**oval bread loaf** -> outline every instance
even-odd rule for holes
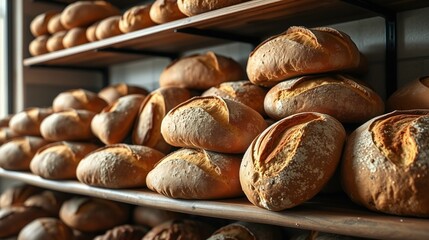
[[[47,46],[46,46],[49,52],[52,52],[64,49],[63,40],[65,36],[67,33],[67,31],[60,31],[50,36],[50,37],[47,42]]]
[[[48,23],[48,27],[47,25],[48,31],[51,35],[52,34],[66,30],[66,28],[62,25],[61,20],[61,13],[58,13],[51,17],[51,18]]]
[[[87,38],[89,42],[93,42],[99,40],[96,35],[96,29],[98,26],[98,25],[101,21],[102,20],[98,21],[89,26],[86,31],[86,38]]]
[[[84,44],[89,42],[89,41],[86,36],[86,33],[87,29],[85,28],[81,28],[77,27],[69,30],[67,32],[63,39],[63,44],[65,48],[69,48]]]
[[[148,228],[142,226],[124,225],[119,225],[121,226],[117,226],[112,229],[108,230],[105,234],[95,237],[94,240],[140,240],[142,239],[144,235],[146,235],[149,230]]]
[[[121,32],[126,33],[132,32],[141,29],[146,28],[151,26],[156,25],[152,20],[150,17],[149,13],[152,5],[150,4],[146,4],[148,5],[143,5],[135,6],[127,10],[120,18],[119,24],[119,28]]]
[[[18,134],[9,128],[7,127],[0,127],[0,146],[5,143],[17,137],[18,137],[22,135]]]
[[[29,185],[23,184],[25,185],[20,185],[7,188],[5,191],[3,191],[0,197],[0,208],[5,208],[13,206],[22,206],[27,199],[33,195],[37,194],[43,190],[39,188]]]
[[[133,222],[140,225],[147,226],[151,227],[152,228],[170,220],[181,219],[184,217],[184,214],[179,213],[155,208],[151,207],[140,206],[136,206],[133,211]]]
[[[33,56],[38,56],[49,52],[49,50],[47,48],[47,42],[49,38],[49,35],[41,35],[30,42],[29,47],[29,53]]]
[[[78,1],[68,5],[63,11],[61,15],[61,22],[66,29],[71,29],[77,27],[86,27],[99,20],[104,19],[111,16],[119,15],[120,11],[115,7],[109,3],[105,1]]]
[[[387,108],[389,111],[394,110],[400,110],[423,109],[429,109],[429,76],[425,76],[427,77],[422,77],[414,80],[399,89],[391,95],[387,101]]]
[[[107,18],[100,21],[97,26],[95,30],[95,35],[98,40],[100,40],[108,38],[122,34],[121,29],[120,31],[119,26],[120,16],[112,16]],[[86,37],[86,32],[85,35]]]
[[[178,7],[177,0],[156,0],[152,5],[149,12],[151,20],[156,23],[160,24],[172,21],[186,17],[186,15],[181,12]]]
[[[38,15],[34,18],[30,24],[30,30],[34,37],[36,37],[49,34],[48,27],[48,25],[51,19],[58,14],[59,14],[59,11],[55,10],[51,10],[44,13]]]
[[[20,232],[18,236],[17,240],[42,240],[53,239],[70,240],[74,240],[73,230],[70,228],[60,220],[56,218],[38,218],[25,226]]]
[[[221,0],[217,1],[207,0],[177,0],[178,4],[178,6],[181,12],[188,16],[192,16],[200,14],[206,12],[236,4],[248,1],[249,0]]]
[[[96,94],[90,91],[82,89],[74,89],[64,92],[63,92],[56,96],[53,102],[53,110],[56,112],[72,109],[82,109],[90,111],[97,113],[101,111],[105,107],[107,106],[107,103]]]
[[[146,96],[150,93],[146,90],[147,89],[141,87],[129,85],[124,83],[120,83],[118,84],[110,85],[100,90],[98,94],[99,98],[100,97],[110,104],[111,104],[121,97],[128,95],[134,94],[138,94]]]
[[[59,211],[63,202],[69,198],[69,195],[61,192],[58,192],[47,190],[31,196],[25,201],[23,205],[27,207],[37,207],[43,209],[48,212],[53,216],[57,216],[59,215]]]
[[[43,209],[36,207],[30,207],[18,206],[16,207],[12,207],[4,208],[0,209],[0,238],[15,236],[29,223],[38,218],[47,217],[51,215]]]
[[[53,113],[52,108],[30,108],[25,110],[14,115],[11,119],[9,123],[10,129],[20,135],[26,135],[41,136],[40,127],[41,124],[44,119]]]
[[[243,239],[248,240],[259,240],[265,239],[269,240],[282,239],[282,233],[280,228],[275,226],[254,223],[244,222],[236,222],[222,227],[214,232],[207,240],[239,240]]]
[[[213,227],[204,223],[191,220],[172,220],[159,225],[151,229],[141,240],[155,240],[164,238],[165,239],[183,239],[192,240],[203,239],[207,239],[213,231]]]

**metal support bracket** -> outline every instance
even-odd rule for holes
[[[146,50],[139,50],[123,48],[109,48],[111,47],[107,48],[98,49],[95,51],[102,52],[107,52],[123,54],[143,55],[149,56],[162,57],[170,58],[172,60],[177,59],[180,55],[181,54],[173,53],[169,53],[156,51]]]

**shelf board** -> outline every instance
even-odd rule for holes
[[[375,213],[359,207],[344,198],[328,196],[317,197],[297,207],[280,212],[273,212],[254,206],[244,198],[213,201],[191,200],[179,200],[168,198],[145,189],[123,190],[115,190],[91,187],[75,181],[55,181],[43,179],[30,173],[4,170],[0,168],[0,177],[4,177],[22,181],[32,185],[54,190],[90,196],[102,198],[136,205],[145,206],[197,215],[244,221],[263,223],[287,227],[314,230],[354,236],[382,239],[429,239],[429,219],[401,217]]]

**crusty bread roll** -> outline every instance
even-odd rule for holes
[[[54,191],[46,190],[36,194],[35,194],[31,196],[25,201],[23,205],[27,207],[37,207],[43,209],[48,212],[53,216],[58,216],[60,208],[64,201],[68,199],[70,195],[63,193]]]
[[[107,188],[121,188],[142,187],[146,186],[146,177],[148,173],[160,159],[164,157],[164,154],[154,149],[143,146],[120,144],[113,145],[109,145],[92,152],[82,159],[77,168],[76,174],[79,181],[88,185]]]
[[[179,104],[191,98],[191,93],[185,88],[167,87],[165,88],[159,88],[148,95],[142,103],[134,126],[132,138],[133,144],[142,145],[154,148],[162,152],[167,153],[171,150],[171,146],[167,144],[161,134],[161,124],[162,120],[168,112]]]
[[[15,132],[9,128],[7,127],[0,127],[0,146],[5,143],[17,137],[21,136],[21,135]]]
[[[206,90],[223,82],[236,81],[243,79],[244,73],[242,68],[239,63],[230,58],[218,55],[210,51],[205,54],[188,56],[177,60],[172,63],[163,70],[160,77],[160,87],[172,86],[189,88],[194,89]]]
[[[128,219],[129,213],[129,205],[102,199],[82,197],[75,197],[64,202],[60,210],[60,219],[70,227],[83,232],[94,232],[107,230],[117,225],[122,224]]]
[[[336,71],[351,71],[360,68],[361,55],[357,47],[347,34],[331,28],[317,28],[309,29],[302,27],[290,27],[287,31],[279,35],[271,37],[262,43],[250,53],[247,65],[247,74],[251,82],[255,84],[270,87],[281,81],[297,76],[301,76],[310,74],[321,73]]]
[[[147,5],[143,5],[135,6],[127,10],[121,17],[119,23],[119,28],[121,32],[126,33],[130,32],[149,27],[155,25],[155,24],[150,17],[149,12],[151,8],[152,4],[145,4]]]
[[[64,49],[63,40],[67,33],[67,31],[60,31],[50,36],[47,42],[47,46],[46,46],[49,52],[52,52]]]
[[[37,218],[48,217],[51,215],[44,210],[40,208],[36,207],[27,207],[19,206],[17,207],[9,207],[0,209],[0,238],[10,237],[18,234],[23,227]]]
[[[100,40],[108,38],[122,34],[122,33],[119,27],[120,16],[112,16],[107,18],[100,21],[95,30],[95,35],[98,40]]]
[[[43,190],[39,188],[34,186],[23,184],[25,185],[20,185],[7,188],[1,195],[0,198],[0,208],[5,208],[15,206],[20,206],[24,205],[24,202],[30,197],[41,192]]]
[[[85,28],[80,28],[76,27],[69,30],[67,32],[63,39],[63,44],[65,48],[69,48],[84,44],[89,42],[89,40],[87,38],[86,33],[87,29]]]
[[[59,14],[59,11],[55,10],[50,10],[35,17],[30,24],[30,30],[34,37],[36,37],[49,34],[48,29],[48,24],[51,19],[56,15]]]
[[[89,143],[66,142],[58,142],[46,145],[38,150],[36,154],[31,161],[30,168],[33,173],[43,178],[50,179],[76,179],[76,170],[79,163],[87,154],[97,149],[97,145]]]
[[[81,89],[75,89],[63,92],[56,96],[53,102],[53,111],[58,112],[70,109],[82,109],[87,110],[98,113],[105,107],[107,106],[107,103],[96,94],[87,90]]]
[[[249,0],[221,0],[217,1],[207,0],[177,0],[178,6],[181,12],[188,16],[192,16],[206,12],[225,7],[229,6],[248,1]]]
[[[429,193],[426,188],[429,180],[429,110],[404,110],[389,113],[372,119],[354,131],[349,138],[343,155],[342,176],[342,183],[345,191],[353,201],[373,210],[391,214],[429,217]]]
[[[40,130],[41,134],[46,140],[51,141],[70,141],[89,140],[95,137],[91,130],[91,122],[96,113],[86,110],[79,110],[69,109],[61,112],[57,112],[52,114],[43,120],[40,126]]]
[[[14,116],[12,115],[8,115],[2,118],[0,118],[0,127],[8,127],[9,125],[10,119]]]
[[[128,95],[135,94],[140,94],[146,96],[150,93],[144,88],[136,86],[129,85],[125,83],[120,83],[118,84],[110,85],[100,90],[98,94],[99,98],[100,97],[110,104],[111,104],[121,97]]]
[[[264,105],[266,113],[272,118],[277,120],[301,112],[318,112],[328,114],[340,121],[344,123],[362,123],[384,112],[384,104],[380,96],[369,88],[349,77],[342,75],[317,75],[296,78],[282,82],[270,89],[265,98]]]
[[[25,226],[20,232],[18,236],[17,240],[41,240],[56,239],[61,240],[74,240],[73,230],[70,228],[60,220],[56,218],[39,218],[34,220]]]
[[[270,240],[283,239],[281,229],[272,225],[267,225],[254,223],[242,222],[236,222],[231,224],[224,226],[214,232],[207,240],[256,240],[263,239]]]
[[[164,118],[161,125],[161,132],[166,142],[174,146],[196,148],[202,148],[207,150],[225,153],[241,153],[245,152],[247,148],[255,137],[267,127],[266,123],[260,114],[244,104],[214,96],[208,96],[206,97],[195,97],[173,108]]]
[[[265,117],[266,114],[264,110],[264,98],[267,93],[266,89],[253,84],[249,81],[237,81],[235,82],[225,82],[211,88],[204,92],[201,96],[217,96],[239,102],[246,105],[250,107]]]
[[[100,113],[96,115],[93,119],[91,123],[91,127],[92,131],[103,143],[108,144],[120,143],[124,140],[131,129],[138,112],[141,104],[145,97],[142,95],[136,94],[132,94],[120,98],[112,104],[107,107]]]
[[[173,198],[190,199],[215,199],[235,197],[242,195],[242,192],[239,179],[239,172],[241,156],[224,154],[206,151],[201,149],[181,149],[167,156],[158,162],[153,170],[148,173],[146,181],[148,188],[163,195]]]
[[[86,37],[89,42],[93,42],[98,40],[96,34],[96,29],[98,26],[98,24],[102,21],[98,21],[89,26],[86,30]]]
[[[51,108],[29,108],[14,115],[11,119],[9,123],[10,129],[18,134],[23,135],[28,135],[39,136],[41,135],[40,128],[41,122],[53,112]]]
[[[105,1],[78,1],[67,6],[63,11],[61,15],[61,22],[66,29],[71,29],[77,27],[86,27],[95,22],[99,20],[104,19],[108,17],[120,14],[120,10],[115,7],[109,3]]]
[[[137,224],[145,226],[148,226],[152,228],[170,220],[178,219],[182,219],[185,215],[180,213],[175,212],[158,209],[151,207],[140,206],[136,206],[133,211],[133,221]]]
[[[149,12],[151,20],[156,23],[160,24],[172,21],[186,17],[186,15],[181,12],[178,7],[177,0],[155,0],[151,7]]]
[[[121,225],[107,231],[105,234],[95,237],[94,240],[140,240],[142,239],[144,235],[146,235],[149,230],[147,227],[140,226],[134,225]]]
[[[60,18],[61,20],[61,13],[58,13],[51,17],[48,23],[47,28],[49,33],[52,34],[66,30],[66,29],[62,24]]]
[[[29,52],[32,56],[36,56],[44,54],[49,52],[49,50],[47,48],[47,42],[49,38],[49,35],[44,35],[40,36],[31,41],[29,45]]]
[[[12,140],[4,144],[0,148],[0,167],[9,170],[24,170],[22,171],[30,170],[29,167],[31,160],[39,148],[49,143],[40,137],[27,136],[25,137],[19,137]]]
[[[414,80],[399,89],[390,96],[387,101],[387,108],[389,111],[396,110],[424,109],[429,109],[429,76],[424,76],[426,77],[421,77]]]
[[[240,180],[242,188],[247,197],[254,205],[274,211],[278,211],[293,207],[307,201],[319,192],[332,176],[340,160],[342,148],[346,134],[344,128],[336,119],[325,114],[307,112],[293,115],[277,122],[269,127],[253,141],[243,157],[240,169]]]
[[[141,239],[144,240],[170,239],[183,239],[192,240],[203,239],[207,239],[214,230],[213,227],[204,223],[191,220],[173,220],[164,223],[153,228]]]

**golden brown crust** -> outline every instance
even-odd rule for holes
[[[32,41],[30,42],[29,47],[29,52],[32,56],[36,56],[44,54],[49,52],[49,50],[47,48],[47,42],[49,38],[49,35],[43,35],[36,38]]]
[[[180,213],[174,212],[158,209],[152,207],[136,206],[133,212],[133,221],[137,224],[145,226],[148,226],[152,228],[170,220],[179,219],[183,219],[184,215]]]
[[[56,218],[38,218],[25,226],[20,232],[18,236],[17,240],[41,240],[54,239],[69,240],[73,240],[74,238],[72,229],[66,225],[60,220]]]
[[[41,122],[53,112],[51,108],[30,108],[25,110],[14,115],[11,119],[9,123],[10,129],[18,134],[23,135],[28,135],[39,136],[41,135],[40,128]]]
[[[422,77],[414,80],[399,89],[390,96],[386,104],[389,111],[398,110],[424,109],[429,109],[429,76],[425,76],[427,77]]]
[[[52,34],[66,30],[66,29],[62,24],[60,18],[61,20],[61,13],[58,13],[51,17],[51,18],[48,23],[48,27],[47,25],[48,31],[51,35]]]
[[[9,125],[10,120],[13,116],[12,114],[10,115],[8,115],[2,118],[0,118],[0,127],[8,127]]]
[[[106,232],[105,234],[95,237],[94,240],[141,240],[143,237],[149,230],[148,228],[141,226],[126,225],[122,225],[114,228]]]
[[[98,21],[94,23],[87,28],[86,33],[86,37],[90,43],[91,42],[97,41],[99,40],[96,35],[96,29],[98,26],[98,24],[102,21]]]
[[[379,95],[367,87],[361,84],[356,80],[344,75],[317,75],[315,76],[308,76],[291,79],[280,83],[270,89],[265,98],[264,103],[264,107],[267,114],[272,118],[277,120],[301,112],[318,112],[328,114],[340,121],[344,123],[357,123],[364,122],[384,112],[384,104]]]
[[[37,207],[27,207],[20,206],[16,207],[9,207],[0,209],[0,238],[13,236],[18,234],[24,226],[36,219],[44,217],[49,217],[50,215],[49,213]]]
[[[244,72],[239,63],[230,58],[218,55],[210,51],[205,54],[188,56],[177,60],[165,68],[161,74],[160,79],[160,86],[162,87],[171,86],[205,90],[209,88],[225,82],[242,80],[244,76]]]
[[[177,3],[179,8],[181,12],[188,16],[192,16],[206,12],[225,7],[229,6],[248,1],[249,0],[222,0],[218,1],[206,0],[177,0]]]
[[[3,192],[0,197],[0,208],[5,208],[15,206],[22,206],[27,199],[32,196],[41,192],[40,188],[29,185],[20,185],[18,186],[10,187]]]
[[[53,101],[53,110],[56,112],[72,109],[82,109],[91,111],[96,113],[100,112],[103,108],[107,106],[107,103],[96,94],[87,90],[81,89],[75,89],[60,93]]]
[[[108,17],[120,14],[120,11],[115,7],[109,3],[105,1],[78,1],[68,5],[63,11],[61,15],[61,22],[66,29],[71,29],[77,27],[86,27],[99,20],[104,19]]]
[[[46,46],[48,50],[49,51],[51,52],[61,50],[65,48],[63,44],[63,40],[65,36],[67,33],[67,31],[60,31],[62,32],[58,32],[50,36],[50,37],[47,42],[47,46]]]
[[[89,42],[89,41],[86,36],[86,33],[87,29],[85,28],[81,28],[77,27],[69,30],[68,31],[66,35],[64,36],[63,40],[63,44],[65,48],[69,48],[84,44]]]
[[[393,214],[429,217],[429,194],[427,190],[427,183],[429,179],[429,132],[429,110],[406,110],[392,112],[372,119],[353,132],[348,140],[343,157],[342,174],[342,182],[344,190],[352,200],[372,210]]]
[[[54,10],[50,10],[35,17],[32,21],[30,25],[30,30],[34,37],[36,37],[49,34],[48,29],[48,24],[51,19],[56,15],[59,14],[59,11]]]
[[[118,84],[110,85],[100,90],[98,94],[99,98],[100,97],[110,104],[111,104],[121,97],[128,95],[134,94],[138,94],[146,96],[150,93],[146,90],[147,89],[141,87],[129,85],[125,83],[120,83]]]
[[[122,34],[121,30],[119,28],[119,22],[121,17],[119,16],[111,16],[100,21],[95,30],[95,35],[98,40],[100,40],[108,38]]]
[[[296,206],[311,198],[321,190],[333,174],[340,160],[342,148],[346,135],[343,127],[338,121],[326,114],[314,113],[301,113],[283,119],[270,126],[253,141],[243,157],[240,169],[240,180],[242,188],[248,198],[254,205],[274,211],[278,211]]]
[[[194,240],[207,239],[213,231],[214,229],[210,226],[201,222],[197,222],[192,220],[172,220],[174,221],[169,221],[155,227],[150,230],[141,240],[154,240],[163,239],[168,240],[179,239]]]
[[[151,18],[153,22],[160,24],[172,21],[186,17],[186,15],[182,13],[179,9],[177,4],[177,0],[156,0],[150,9],[150,18]]]
[[[274,226],[254,223],[242,222],[236,222],[225,226],[217,230],[206,240],[249,240],[270,239],[282,239],[282,234],[280,228]]]
[[[336,71],[349,71],[359,69],[361,61],[361,56],[356,46],[347,34],[331,28],[317,28],[309,29],[302,27],[290,27],[287,31],[279,35],[271,37],[262,43],[250,53],[247,66],[247,74],[251,82],[255,84],[270,87],[283,80],[298,76]]]
[[[47,190],[46,190],[42,192],[31,196],[25,201],[23,205],[27,207],[37,207],[42,209],[48,212],[53,216],[58,216],[60,208],[62,204],[68,197],[68,195],[64,193]]]
[[[152,4],[146,4],[148,5],[143,5],[135,6],[129,9],[124,13],[120,19],[119,24],[119,28],[123,33],[127,33],[141,29],[156,25],[156,23],[154,23],[150,17],[149,12],[151,8]]]

